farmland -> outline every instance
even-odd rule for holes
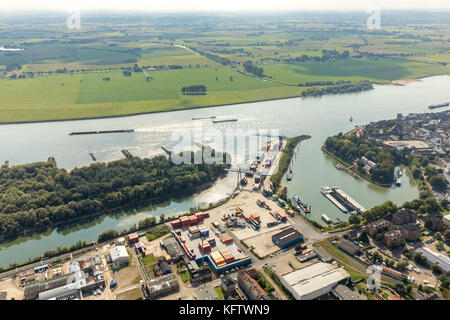
[[[336,14],[306,14],[294,13],[288,16],[276,15],[263,17],[238,15],[231,19],[220,16],[206,16],[184,17],[178,16],[150,17],[126,15],[117,21],[101,16],[88,16],[81,30],[69,33],[58,19],[45,23],[39,20],[33,28],[15,23],[0,25],[0,46],[24,49],[20,51],[0,51],[0,122],[39,121],[113,116],[174,110],[300,96],[305,88],[297,85],[317,81],[368,81],[387,84],[394,80],[416,78],[449,73],[450,54],[449,50],[450,26],[444,14],[421,14],[419,19],[423,23],[395,25],[403,20],[415,17],[394,12],[384,18],[385,24],[381,31],[365,29],[363,17],[356,14],[345,19]],[[208,87],[204,95],[182,95],[181,87],[200,85]]]

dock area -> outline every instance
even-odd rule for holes
[[[341,189],[338,187],[332,187],[333,191],[337,193],[337,194],[348,202],[357,209],[358,212],[364,212],[367,210],[356,201],[347,194]]]
[[[329,193],[324,193],[324,196],[327,198],[341,210],[342,212],[346,213],[349,211],[338,201]]]

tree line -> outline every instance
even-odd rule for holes
[[[75,168],[68,173],[65,169],[59,169],[53,161],[39,162],[11,167],[3,166],[0,170],[0,235],[4,238],[16,235],[26,230],[42,227],[124,206],[136,204],[140,202],[152,200],[178,193],[194,193],[198,186],[215,180],[226,173],[226,164],[186,164],[176,165],[164,156],[159,156],[151,159],[142,159],[135,157],[113,161],[109,163],[96,163],[80,168]]]
[[[207,87],[204,85],[193,85],[189,86],[186,86],[182,87],[181,91],[183,95],[202,95],[206,94],[207,90]]]
[[[350,83],[345,83],[339,84],[318,88],[308,88],[301,93],[302,97],[311,96],[319,96],[327,94],[337,94],[357,92],[365,91],[373,89],[373,86],[371,82],[365,80],[354,83],[352,82]]]

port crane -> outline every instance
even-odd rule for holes
[[[271,174],[260,171],[256,171],[256,172],[246,169],[240,168],[227,168],[224,170],[231,172],[236,172],[238,173],[237,178],[237,184],[239,187],[239,184],[243,177],[242,175],[247,173],[252,174],[257,174],[261,176],[261,177],[266,176],[271,176]]]

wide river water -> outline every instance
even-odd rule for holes
[[[370,91],[361,93],[305,98],[298,98],[162,113],[117,118],[25,124],[0,125],[0,161],[8,160],[13,165],[46,160],[50,156],[55,157],[59,167],[69,169],[93,163],[88,152],[93,152],[99,162],[122,158],[121,149],[127,148],[134,156],[149,157],[162,153],[160,146],[173,147],[171,139],[174,130],[194,127],[192,117],[238,118],[238,122],[229,122],[214,124],[209,120],[202,121],[204,130],[211,127],[222,129],[277,129],[281,135],[292,136],[308,134],[313,137],[301,143],[293,163],[293,180],[287,183],[289,195],[298,194],[303,200],[312,205],[311,218],[319,222],[323,213],[334,219],[348,220],[348,216],[340,211],[319,192],[322,185],[338,185],[367,209],[388,200],[401,204],[419,196],[414,184],[406,175],[400,188],[381,188],[362,180],[357,180],[345,173],[336,169],[320,148],[327,137],[373,121],[395,118],[397,113],[414,113],[429,112],[427,105],[450,101],[450,76],[435,76],[403,86],[381,85]],[[233,190],[237,177],[232,173],[209,189],[193,196],[103,216],[56,228],[31,236],[20,237],[12,241],[0,244],[0,265],[7,266],[13,262],[24,262],[58,246],[69,246],[80,240],[94,241],[100,233],[108,229],[123,230],[151,215],[158,216],[162,214],[169,216],[184,213],[192,207],[202,205],[222,199]],[[68,136],[69,132],[82,131],[123,129],[134,128],[135,133]],[[245,160],[235,158],[236,165]],[[434,111],[446,110],[442,108]]]

